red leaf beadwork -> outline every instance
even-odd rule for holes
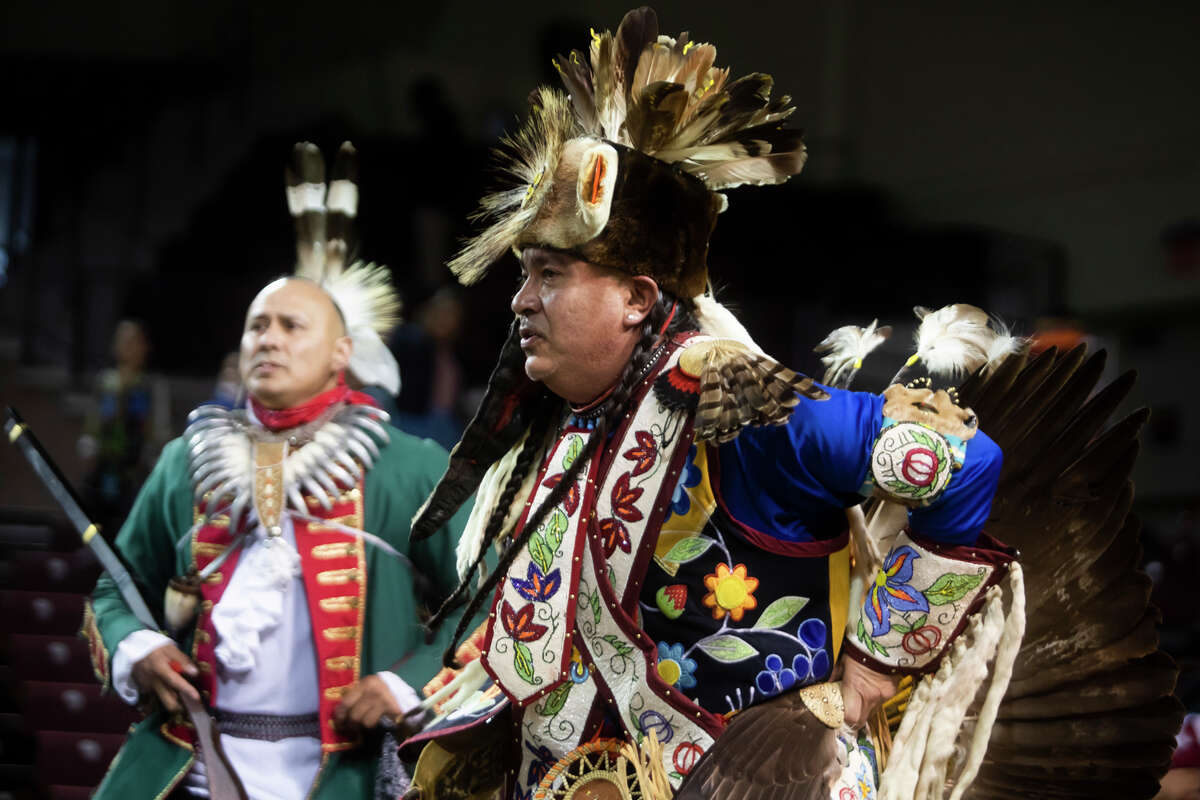
[[[510,603],[505,599],[501,611],[501,618],[504,629],[517,641],[524,642],[532,642],[542,637],[548,630],[547,626],[534,623],[534,607],[532,603],[527,603],[518,610],[514,611]]]
[[[573,515],[578,507],[580,500],[580,493],[578,481],[568,489],[562,501],[565,509],[568,515]],[[560,472],[544,480],[542,485],[547,488],[553,489],[560,483],[565,473]]]
[[[631,474],[635,476],[641,475],[650,469],[656,461],[658,454],[657,445],[652,435],[645,431],[637,431],[635,436],[639,446],[630,449],[623,454],[625,458],[636,462]]]
[[[618,517],[628,522],[637,522],[643,518],[643,513],[634,505],[644,492],[643,488],[631,488],[629,484],[631,473],[625,473],[617,481],[612,491],[611,497],[613,514]]]
[[[604,549],[606,557],[611,557],[619,547],[625,553],[631,552],[631,541],[627,530],[624,524],[615,518],[610,517],[600,521],[598,529]]]

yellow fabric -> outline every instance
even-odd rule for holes
[[[660,531],[656,544],[654,559],[663,570],[673,577],[677,573],[679,566],[678,562],[668,561],[665,557],[678,542],[696,535],[702,530],[716,507],[716,500],[710,484],[707,457],[707,447],[702,443],[696,443],[697,453],[692,463],[700,471],[701,477],[698,485],[684,489],[690,500],[689,511],[684,515],[669,514],[665,524]]]

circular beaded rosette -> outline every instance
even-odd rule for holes
[[[600,739],[580,746],[568,754],[550,769],[533,795],[534,800],[642,800],[643,794],[634,769],[620,753],[624,742],[613,739]]]
[[[938,432],[915,423],[902,422],[883,429],[873,449],[871,459],[871,473],[876,486],[888,495],[902,502],[922,504],[931,501],[943,491],[950,480],[953,461],[950,446],[946,439]]]

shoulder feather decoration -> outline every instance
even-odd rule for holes
[[[312,143],[298,143],[294,148],[291,161],[285,171],[288,208],[295,221],[297,237],[297,276],[316,282],[328,293],[341,313],[354,345],[349,370],[364,384],[381,386],[394,395],[400,391],[399,367],[382,339],[399,321],[400,302],[392,283],[390,271],[385,266],[356,262],[347,267],[348,254],[352,247],[353,222],[357,215],[358,195],[356,150],[348,141],[341,145],[333,165],[332,180],[326,185],[324,159],[319,149]]]
[[[723,443],[736,438],[744,426],[784,425],[802,396],[816,400],[828,399],[828,394],[818,387],[812,379],[791,370],[764,354],[753,351],[740,341],[729,339],[709,339],[691,344],[679,359],[679,369],[699,381],[699,395],[694,424],[695,435],[701,440]]]
[[[915,336],[917,348],[905,366],[911,366],[921,360],[933,375],[956,380],[972,373],[984,366],[991,372],[1008,354],[1024,349],[1026,340],[1011,335],[1007,327],[976,306],[960,303],[948,305],[935,311],[918,306],[913,309],[920,323]]]
[[[730,339],[741,343],[755,353],[764,353],[744,326],[729,309],[718,301],[712,293],[705,293],[692,298],[695,305],[694,315],[701,333],[719,339]]]
[[[861,368],[866,357],[886,340],[891,335],[891,326],[879,326],[876,318],[866,328],[850,325],[840,327],[832,331],[814,348],[814,353],[823,354],[820,359],[826,368],[822,381],[826,385],[848,389],[855,375]]]

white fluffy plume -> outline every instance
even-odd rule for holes
[[[827,385],[839,388],[848,388],[858,370],[861,369],[864,359],[891,335],[891,326],[879,327],[877,318],[865,328],[853,325],[842,326],[830,332],[813,350],[819,354],[824,353],[820,360],[826,367],[822,382]]]
[[[692,298],[695,305],[695,316],[701,332],[714,338],[735,340],[743,344],[757,354],[764,354],[742,323],[709,292]]]
[[[348,334],[353,342],[353,352],[350,363],[350,370],[363,384],[383,386],[390,394],[397,395],[400,389],[400,377],[398,365],[382,338],[398,321],[400,302],[391,282],[390,271],[384,266],[359,263],[337,273],[328,273],[318,282],[332,298],[343,315]]]
[[[960,303],[945,306],[935,311],[918,306],[913,311],[921,322],[915,336],[917,351],[908,359],[907,367],[921,360],[931,373],[940,377],[956,380],[985,366],[993,368],[1010,353],[1020,349],[1026,343],[1022,338],[1012,336],[1007,327],[976,306]]]

